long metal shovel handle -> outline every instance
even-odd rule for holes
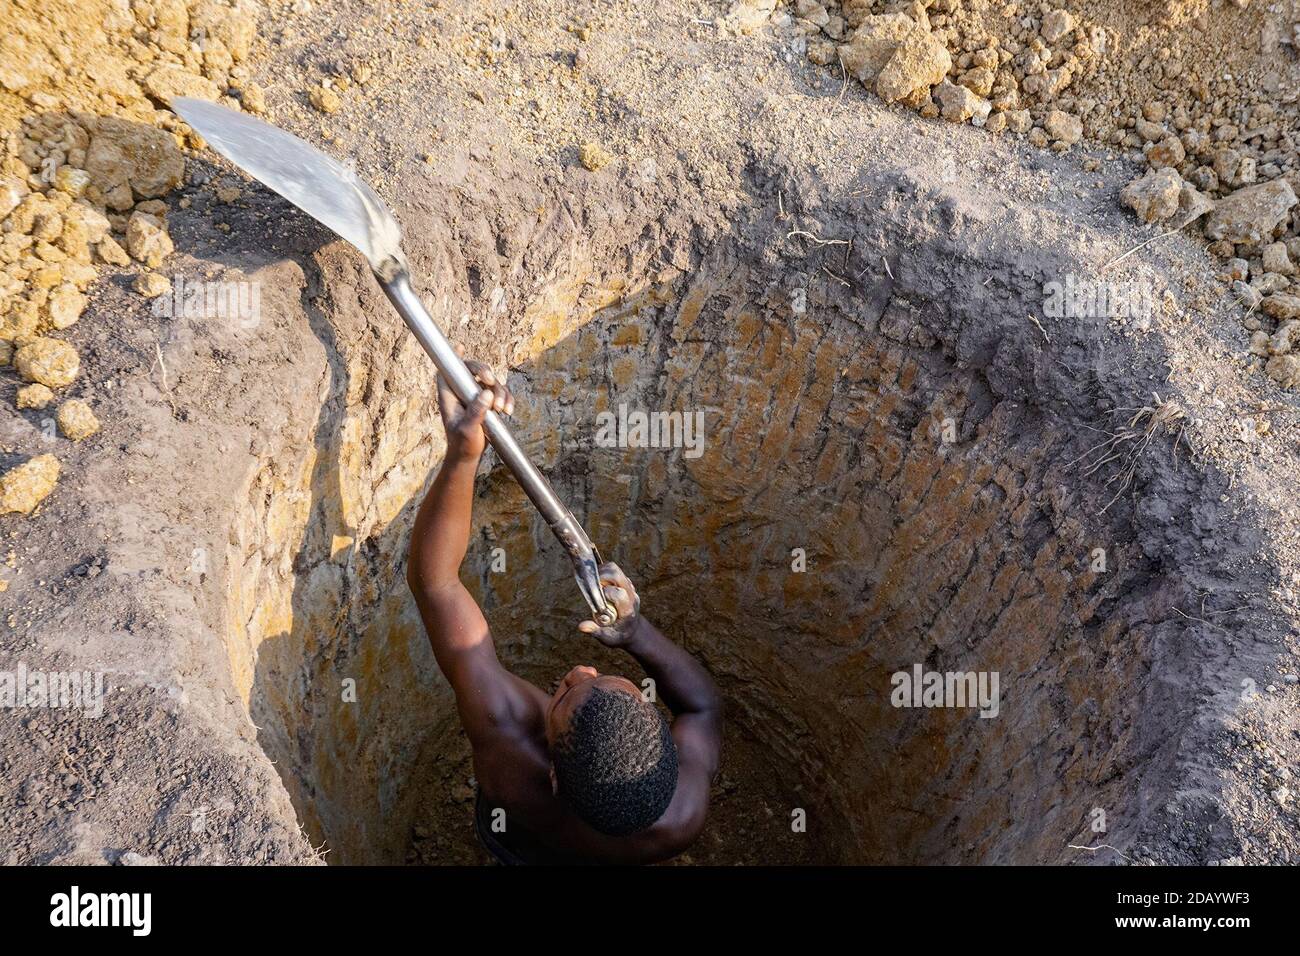
[[[605,598],[599,580],[600,556],[580,524],[560,500],[547,480],[526,456],[503,420],[491,409],[485,415],[484,429],[497,454],[511,471],[565,550],[574,566],[576,581],[598,625],[612,625],[618,616]],[[406,266],[394,259],[384,261],[375,274],[390,301],[462,402],[470,404],[482,388],[414,292]]]

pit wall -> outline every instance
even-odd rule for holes
[[[1066,843],[1084,841],[1097,805],[1121,820],[1128,801],[1115,767],[1139,767],[1150,751],[1133,735],[1149,679],[1149,645],[1159,628],[1143,620],[1161,599],[1138,554],[1115,548],[1113,531],[1080,519],[1105,503],[1065,468],[1075,437],[1028,409],[994,399],[977,375],[957,371],[935,351],[906,343],[935,341],[918,322],[930,304],[892,296],[877,314],[846,315],[811,291],[800,314],[785,289],[764,289],[761,278],[729,258],[714,269],[601,314],[525,368],[518,408],[523,435],[548,437],[534,445],[599,544],[640,583],[645,614],[702,660],[721,685],[747,761],[760,761],[779,786],[777,828],[803,808],[819,859],[842,862],[1043,862],[1069,858]],[[511,482],[488,483],[476,505],[478,590],[499,634],[537,633],[521,666],[578,653],[565,629],[578,612],[563,560]],[[891,674],[920,663],[928,670],[997,671],[1001,682],[1000,716],[981,720],[970,709],[903,710],[890,706]],[[598,415],[622,405],[630,410],[705,413],[705,446],[698,458],[681,449],[597,448]],[[1106,545],[1109,575],[1089,570],[1098,543]],[[508,557],[505,573],[488,571],[496,547]],[[807,571],[793,570],[801,548]]]
[[[1150,660],[1179,584],[1123,545],[1133,534],[1095,517],[1109,496],[1067,466],[1091,444],[1031,407],[995,396],[978,368],[956,368],[940,338],[966,315],[913,289],[853,295],[826,282],[788,289],[789,268],[731,239],[708,246],[688,271],[665,267],[654,242],[600,255],[573,243],[553,255],[524,294],[502,284],[519,309],[500,308],[493,284],[434,253],[414,271],[441,278],[426,300],[469,353],[512,367],[517,435],[609,557],[620,561],[642,588],[647,615],[709,667],[729,703],[725,765],[768,789],[767,818],[743,840],[789,839],[791,811],[809,814],[801,859],[864,862],[1046,862],[1063,860],[1102,806],[1116,835],[1135,820],[1134,790],[1187,705],[1158,695]],[[314,844],[347,863],[472,862],[471,768],[450,693],[435,667],[402,577],[412,513],[443,452],[428,362],[360,270],[320,256],[303,304],[330,360],[313,435],[268,434],[230,538],[226,641],[235,684]],[[624,661],[574,632],[583,610],[564,558],[506,471],[488,455],[475,508],[477,530],[462,577],[486,609],[504,664],[544,688],[579,661],[641,677]],[[928,670],[998,671],[1001,714],[985,721],[968,710],[891,708],[890,675],[920,662]],[[705,412],[705,453],[596,447],[596,415],[624,404],[645,410]],[[1107,548],[1108,572],[1099,578],[1088,569],[1095,547]],[[806,552],[807,571],[791,571],[794,548]],[[721,846],[717,860],[735,859],[740,846]],[[950,274],[948,289],[973,285]]]

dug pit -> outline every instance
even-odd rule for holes
[[[1110,820],[1106,843],[1143,832],[1152,800],[1173,786],[1175,756],[1204,696],[1182,692],[1199,663],[1180,641],[1189,624],[1173,610],[1217,573],[1182,530],[1143,511],[1134,488],[1156,489],[1165,512],[1193,509],[1197,533],[1209,535],[1219,522],[1205,489],[1217,479],[1191,467],[1151,474],[1133,439],[1107,442],[1129,425],[1159,347],[1139,348],[1098,321],[1060,330],[1050,357],[1028,315],[1041,310],[1043,281],[1075,267],[1064,252],[990,238],[986,209],[955,206],[941,187],[893,173],[870,184],[872,213],[807,227],[789,183],[776,210],[760,174],[749,216],[716,238],[658,233],[653,242],[568,253],[528,288],[494,287],[492,270],[436,241],[413,256],[436,314],[455,331],[461,302],[487,317],[462,335],[486,358],[510,363],[517,435],[606,554],[638,582],[646,615],[705,663],[726,698],[726,749],[710,827],[687,859],[703,862],[1038,863],[1070,860],[1095,839],[1098,811]],[[402,576],[412,517],[443,448],[422,359],[355,258],[334,248],[318,255],[303,298],[329,360],[312,432],[269,439],[229,539],[225,639],[235,686],[312,842],[341,863],[466,862],[483,859],[469,826],[473,771],[448,688],[435,668]],[[462,578],[486,611],[504,665],[546,689],[578,662],[642,679],[637,667],[575,632],[584,611],[562,554],[506,470],[488,454],[475,504],[474,535]],[[894,675],[918,669],[997,680],[993,707],[897,707]],[[668,448],[607,428],[636,413],[670,413],[702,429]],[[1164,462],[1178,451],[1177,419],[1150,405],[1136,427]]]

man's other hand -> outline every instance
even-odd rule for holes
[[[611,647],[621,647],[631,639],[639,618],[640,598],[631,581],[615,563],[607,562],[599,568],[599,576],[605,598],[617,613],[617,620],[611,626],[602,626],[593,620],[583,621],[578,626],[578,630],[595,637],[604,644]]]
[[[482,426],[488,409],[507,416],[513,412],[514,400],[503,379],[499,379],[486,364],[468,359],[465,365],[483,388],[468,406],[464,405],[441,374],[437,376],[439,409],[446,433],[447,445],[446,459],[478,461],[486,447],[486,435]],[[463,348],[457,344],[456,351],[458,355],[463,354]]]

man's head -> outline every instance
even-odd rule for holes
[[[675,792],[678,770],[677,752],[666,721],[657,708],[645,701],[637,687],[625,678],[599,674],[593,667],[576,667],[565,676],[546,709],[546,727],[557,794],[592,828],[609,835],[622,836],[642,830],[656,821],[667,808]]]

